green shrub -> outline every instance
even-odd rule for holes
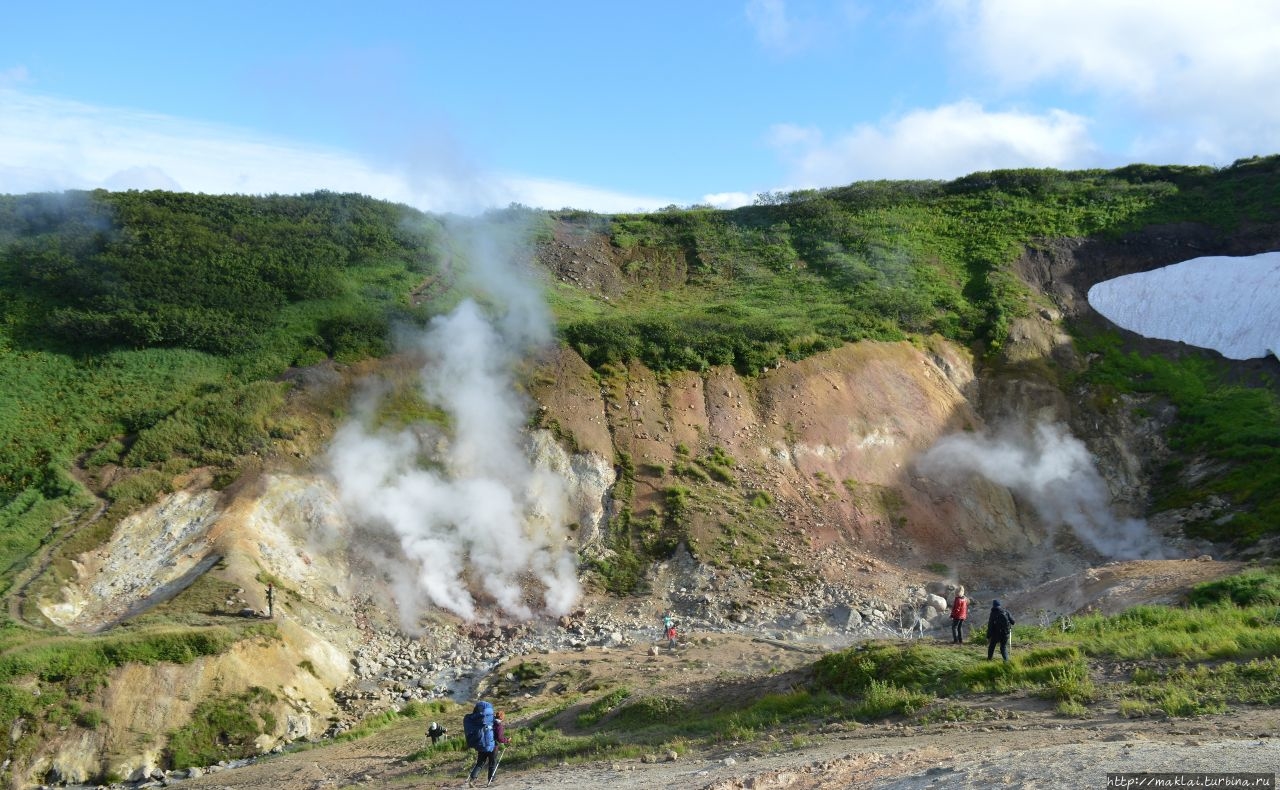
[[[125,450],[124,444],[117,439],[113,439],[93,452],[85,462],[86,467],[90,469],[99,468],[107,464],[118,463]]]
[[[515,679],[522,683],[543,677],[551,669],[546,663],[538,661],[522,661],[512,669],[511,672]]]
[[[904,715],[912,713],[928,704],[934,698],[930,694],[901,688],[891,683],[872,680],[869,685],[862,699],[853,709],[852,714],[854,718],[866,721],[878,720],[897,715]]]
[[[252,687],[243,692],[227,697],[206,700],[197,705],[188,723],[169,735],[166,751],[166,762],[171,769],[210,765],[225,760],[245,758],[257,753],[255,741],[261,734],[273,731],[276,723],[270,708],[276,701],[275,695],[260,687]]]
[[[114,504],[129,509],[154,502],[160,494],[172,492],[171,477],[158,470],[148,469],[130,475],[111,485],[105,492],[108,499]]]
[[[329,356],[340,361],[352,361],[371,356],[383,356],[388,352],[389,326],[386,314],[370,309],[360,313],[351,313],[329,317],[319,323],[317,331]]]
[[[578,727],[583,728],[594,725],[631,695],[630,690],[625,687],[620,687],[608,693],[591,704],[586,710],[579,714],[576,720]]]
[[[875,642],[824,656],[814,665],[814,682],[818,688],[853,697],[863,694],[875,681],[903,689],[945,694],[959,687],[964,682],[961,674],[979,663],[974,656],[959,651],[947,650],[916,643],[906,647]]]
[[[686,704],[678,698],[666,695],[656,695],[643,697],[620,708],[614,719],[615,725],[621,728],[637,728],[673,722],[680,716]]]
[[[1259,569],[1245,572],[1214,581],[1198,584],[1193,587],[1188,597],[1189,602],[1194,606],[1207,606],[1224,602],[1229,602],[1238,606],[1280,605],[1280,575],[1273,569]]]
[[[1097,695],[1097,690],[1089,675],[1087,667],[1082,663],[1068,666],[1051,675],[1046,685],[1046,697],[1062,703],[1082,704],[1094,701]]]
[[[86,729],[96,729],[102,724],[103,720],[102,712],[96,709],[91,708],[80,711],[75,720],[77,725]]]

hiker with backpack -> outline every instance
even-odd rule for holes
[[[664,636],[668,642],[668,647],[674,649],[677,645],[677,634],[674,616],[669,610],[663,617]]]
[[[952,624],[952,643],[957,644],[963,644],[963,627],[967,618],[968,600],[965,596],[965,588],[961,585],[957,590],[950,612]]]
[[[1000,600],[993,600],[987,627],[988,651],[988,660],[993,660],[995,646],[999,645],[1004,662],[1008,663],[1009,645],[1011,629],[1015,622],[1013,618],[1002,606]]]
[[[474,781],[481,767],[487,764],[487,782],[492,783],[497,770],[499,759],[497,748],[498,744],[508,744],[511,740],[505,736],[503,715],[500,711],[496,715],[492,704],[486,701],[478,701],[472,712],[463,717],[464,732],[467,747],[477,750],[476,761],[469,774],[468,782]]]

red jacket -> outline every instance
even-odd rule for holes
[[[954,601],[951,610],[951,618],[957,620],[963,620],[967,619],[967,614],[968,602],[967,598],[961,596],[957,596]]]

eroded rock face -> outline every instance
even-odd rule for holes
[[[1125,348],[1172,358],[1205,353],[1178,342],[1142,337],[1118,327],[1091,307],[1086,294],[1095,285],[1121,276],[1143,273],[1204,256],[1254,256],[1280,248],[1280,232],[1274,224],[1246,225],[1228,234],[1194,222],[1148,227],[1119,238],[1055,239],[1031,246],[1014,264],[1014,269],[1034,291],[1048,298],[1054,306],[1037,308],[1029,320],[1047,319],[1051,324],[1038,329],[1016,328],[1004,356],[1005,363],[1052,361],[1054,374],[1084,369],[1088,361],[1078,358],[1068,343],[1045,345],[1045,338],[1056,331],[1060,318],[1113,331],[1124,339]],[[1205,502],[1176,513],[1151,513],[1152,482],[1171,455],[1165,438],[1177,412],[1168,402],[1149,395],[1123,395],[1103,402],[1081,387],[1065,397],[1058,391],[1059,381],[1031,373],[1024,365],[1012,386],[1040,390],[1039,406],[1058,415],[1089,448],[1109,489],[1118,513],[1135,517],[1149,515],[1153,528],[1167,539],[1180,540],[1181,525],[1194,511],[1229,518],[1229,507]],[[1274,358],[1232,363],[1234,375],[1257,381],[1275,380]],[[1014,405],[1006,384],[1002,393],[1000,380],[986,378],[981,399],[983,415],[990,423],[994,418],[992,403]],[[1195,459],[1190,460],[1179,483],[1193,488]]]
[[[201,700],[261,686],[275,693],[276,730],[260,738],[263,752],[293,740],[322,737],[339,707],[331,693],[353,681],[378,680],[375,695],[347,695],[345,701],[389,705],[453,693],[452,680],[497,657],[500,641],[473,651],[467,636],[436,623],[416,626],[424,641],[410,637],[401,648],[352,659],[371,632],[395,622],[393,591],[378,588],[379,576],[356,563],[368,557],[351,549],[369,534],[352,528],[331,481],[324,474],[266,473],[228,497],[206,488],[180,491],[123,521],[105,547],[77,558],[78,577],[64,587],[58,600],[40,602],[41,610],[61,626],[86,631],[99,631],[174,596],[217,564],[216,576],[239,586],[220,605],[222,617],[269,621],[263,573],[275,584],[272,619],[278,637],[239,643],[226,653],[183,664],[128,665],[115,672],[103,697],[103,718],[113,726],[44,744],[44,754],[27,772],[35,781],[54,775],[61,781],[81,782],[103,773],[144,778],[157,770],[161,745],[144,742],[135,733],[169,733],[185,723]],[[569,512],[579,525],[575,539],[586,545],[600,537],[615,473],[611,462],[592,452],[569,453],[548,431],[533,431],[528,446],[535,466],[554,471],[564,480]],[[423,643],[458,646],[445,650],[417,649]],[[102,754],[122,755],[103,765]]]
[[[634,510],[661,509],[664,490],[675,482],[670,470],[684,458],[696,458],[719,448],[737,461],[734,472],[743,488],[769,492],[777,520],[802,533],[813,549],[840,543],[901,558],[949,554],[958,543],[972,550],[1027,551],[1042,537],[1029,528],[1007,491],[978,481],[962,490],[943,487],[913,472],[913,460],[942,436],[983,425],[968,396],[976,391],[972,362],[963,350],[936,338],[922,349],[908,343],[858,343],[795,363],[784,363],[752,380],[743,379],[730,368],[716,368],[701,374],[682,371],[661,377],[637,364],[588,388],[575,353],[565,349],[545,367],[573,380],[566,387],[546,386],[537,391],[545,424],[554,424],[570,445],[602,445],[601,426],[612,438],[612,449],[627,454],[636,472]]]
[[[550,431],[540,430],[531,433],[529,443],[532,458],[536,466],[551,470],[564,480],[570,515],[576,516],[578,545],[585,546],[600,541],[607,520],[607,506],[612,488],[616,481],[616,473],[610,460],[593,452],[570,454],[556,442]]]
[[[58,626],[77,631],[95,631],[111,625],[144,608],[172,597],[216,560],[216,553],[211,550],[209,535],[219,516],[219,496],[215,491],[207,490],[181,491],[165,497],[157,504],[122,520],[107,543],[98,549],[80,556],[76,562],[77,578],[63,586],[60,600],[39,602],[40,611]]]

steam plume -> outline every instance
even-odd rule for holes
[[[423,431],[380,432],[371,426],[379,395],[372,393],[357,405],[356,417],[338,430],[328,456],[341,501],[354,521],[368,533],[363,543],[366,557],[388,576],[396,593],[403,625],[410,629],[421,606],[435,604],[470,620],[483,619],[485,604],[472,595],[476,587],[502,611],[523,619],[535,613],[525,594],[535,581],[542,589],[543,607],[555,615],[569,611],[579,596],[575,560],[565,546],[566,500],[562,479],[530,462],[524,450],[525,403],[514,386],[513,367],[521,354],[550,338],[549,320],[535,286],[498,255],[511,249],[487,237],[472,250],[472,279],[488,287],[489,313],[473,300],[464,301],[451,313],[434,319],[425,332],[407,339],[427,360],[419,379],[422,396],[449,416],[449,437],[441,443],[430,442]]]
[[[1069,433],[1065,426],[1040,422],[1028,433],[995,437],[960,435],[945,436],[919,459],[916,466],[924,474],[944,482],[960,484],[965,475],[975,473],[1010,489],[1030,503],[1043,521],[1051,527],[1066,523],[1081,541],[1109,559],[1155,558],[1167,555],[1165,549],[1143,520],[1119,517],[1112,512],[1110,494],[1085,445]]]

